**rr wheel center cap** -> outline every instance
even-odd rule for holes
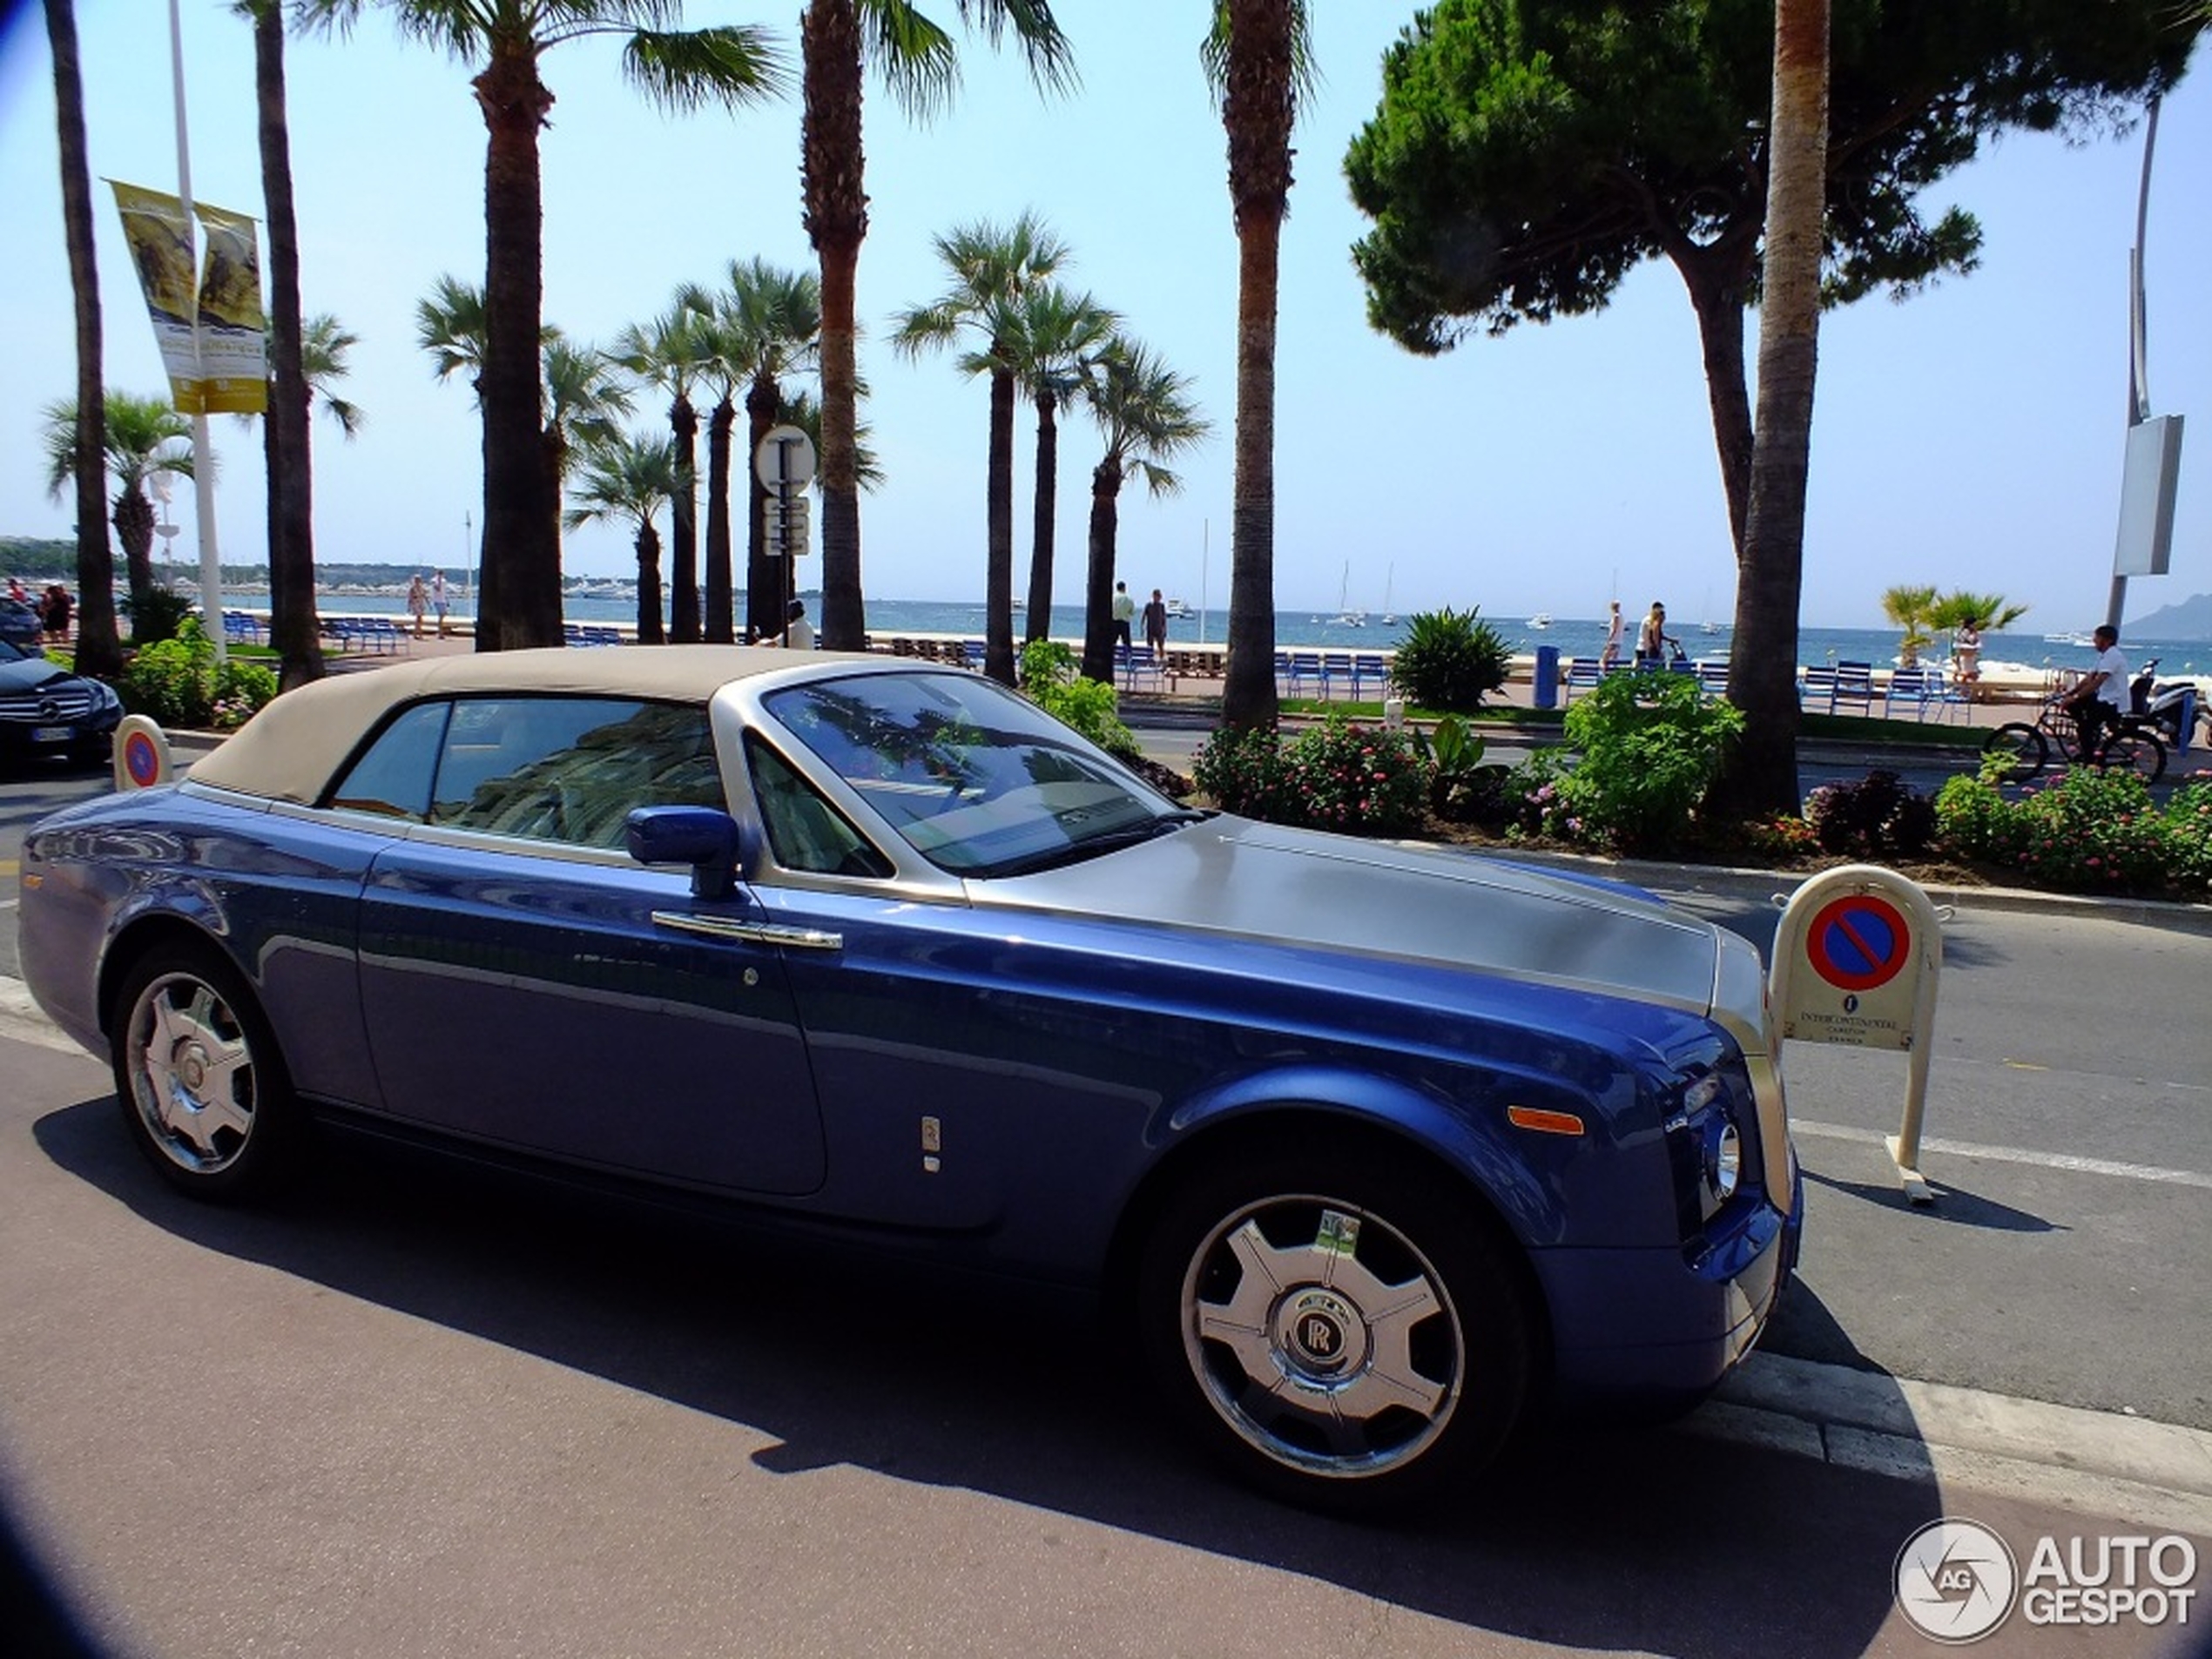
[[[1296,1372],[1319,1381],[1335,1380],[1357,1372],[1367,1359],[1368,1338],[1366,1324],[1356,1308],[1332,1291],[1316,1286],[1294,1292],[1279,1305],[1277,1318],[1277,1345]]]

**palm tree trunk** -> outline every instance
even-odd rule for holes
[[[1124,478],[1119,456],[1110,451],[1094,469],[1089,516],[1082,671],[1086,678],[1110,685],[1113,682],[1116,636],[1110,610],[1117,538],[1117,496]]]
[[[1799,713],[1795,685],[1804,516],[1816,371],[1825,200],[1830,0],[1781,0],[1777,9],[1773,114],[1760,333],[1757,435],[1750,469],[1750,499],[1740,559],[1730,696],[1745,711],[1745,733],[1716,789],[1716,805],[1741,815],[1798,809],[1795,743]]]
[[[155,516],[153,507],[137,484],[119,491],[114,501],[112,520],[125,555],[129,592],[134,622],[134,639],[143,640],[140,629],[147,615],[145,606],[156,582],[151,563],[151,548],[154,535]]]
[[[1008,686],[1015,682],[1012,620],[1013,560],[1012,481],[1015,391],[1012,372],[1001,368],[991,374],[987,485],[986,674]]]
[[[734,637],[734,603],[731,514],[732,449],[736,409],[726,390],[711,413],[709,426],[709,471],[705,556],[703,637],[709,643],[732,644]]]
[[[657,531],[649,519],[641,523],[635,546],[638,570],[637,587],[637,635],[640,644],[664,643],[662,622],[662,590],[660,570],[660,544]]]
[[[322,677],[324,668],[314,593],[309,389],[303,368],[299,244],[290,168],[281,6],[274,0],[261,0],[253,16],[260,145],[270,244],[273,364],[270,406],[264,414],[268,464],[272,637],[280,656],[280,685],[287,691]]]
[[[821,330],[822,645],[830,650],[860,650],[866,647],[856,457],[857,405],[855,287],[858,257],[867,230],[862,137],[862,38],[853,0],[809,0],[801,24],[805,111],[801,132],[805,225],[821,263]]]
[[[1055,542],[1057,430],[1055,415],[1057,395],[1048,390],[1035,396],[1038,415],[1033,531],[1033,553],[1028,594],[1025,639],[1031,642],[1048,639],[1050,634]]]
[[[559,645],[563,640],[559,549],[543,509],[545,482],[541,440],[542,205],[538,134],[554,99],[538,78],[534,54],[496,43],[490,63],[473,83],[487,126],[485,341],[480,388],[484,428],[485,494],[477,650]]]
[[[671,407],[671,415],[675,449],[676,490],[672,499],[671,637],[674,643],[698,643],[702,636],[698,573],[696,461],[697,412],[687,395],[678,395]]]
[[[1232,507],[1232,573],[1224,699],[1224,723],[1233,727],[1271,727],[1278,713],[1274,677],[1273,479],[1275,371],[1281,228],[1291,179],[1290,136],[1294,109],[1292,0],[1229,0],[1230,33],[1223,112],[1230,149],[1230,186],[1239,249],[1237,421]]]
[[[746,608],[748,630],[753,639],[772,638],[785,625],[785,560],[769,558],[764,513],[770,492],[759,481],[750,457],[757,455],[782,405],[778,383],[763,374],[755,375],[745,398],[749,437],[744,475],[746,486],[748,545]]]
[[[1747,297],[1756,269],[1756,246],[1748,236],[1700,249],[1685,242],[1669,253],[1686,287],[1698,324],[1706,385],[1733,545],[1741,550],[1746,530],[1754,439],[1743,342]]]
[[[45,13],[54,67],[59,162],[75,318],[78,377],[74,471],[77,558],[76,666],[84,672],[111,678],[122,671],[122,656],[112,596],[113,570],[104,499],[105,459],[105,399],[102,381],[102,332],[79,54],[71,0],[45,0]]]

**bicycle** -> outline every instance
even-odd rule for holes
[[[2155,733],[2133,716],[2121,715],[2103,728],[2103,739],[2094,754],[2084,754],[2078,723],[2054,700],[2045,704],[2036,723],[2009,722],[1996,728],[1984,744],[1984,757],[2002,757],[2010,762],[2009,778],[2022,781],[2037,777],[2049,761],[2054,748],[2068,765],[2089,765],[2102,770],[2120,769],[2136,772],[2148,784],[2161,779],[2168,761],[2167,749]]]

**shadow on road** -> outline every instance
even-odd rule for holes
[[[2044,1217],[1980,1197],[1949,1183],[1942,1184],[1938,1190],[1939,1202],[1930,1206],[1914,1207],[1896,1183],[1862,1183],[1824,1176],[1809,1169],[1804,1171],[1804,1180],[1879,1207],[1959,1226],[2027,1234],[2070,1231],[2068,1228]]]
[[[378,1145],[327,1147],[301,1185],[273,1206],[249,1212],[206,1208],[172,1194],[144,1166],[103,1097],[51,1112],[35,1123],[36,1140],[53,1163],[172,1236],[775,1436],[756,1463],[779,1475],[846,1464],[907,1480],[968,1490],[1305,1576],[1475,1630],[1579,1648],[1700,1654],[1773,1649],[1813,1659],[1862,1655],[1892,1613],[1888,1567],[1904,1539],[1940,1513],[1936,1489],[1682,1433],[1582,1423],[1539,1426],[1456,1507],[1387,1527],[1339,1522],[1273,1505],[1217,1479],[1157,1421],[1126,1346],[1099,1328],[1087,1298],[975,1278],[607,1199]]]

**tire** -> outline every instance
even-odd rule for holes
[[[1363,1514],[1415,1503],[1478,1473],[1506,1442],[1521,1417],[1533,1367],[1534,1323],[1507,1244],[1486,1225],[1474,1197],[1421,1161],[1358,1145],[1208,1166],[1172,1195],[1149,1230],[1135,1285],[1140,1351],[1181,1426],[1244,1481],[1279,1500],[1339,1514]]]
[[[2048,760],[2048,742],[2042,732],[2032,725],[2014,721],[1997,727],[1985,742],[1982,752],[1986,758],[2007,758],[2013,762],[2008,779],[2023,781],[2038,776]]]
[[[180,1191],[210,1201],[237,1202],[263,1196],[282,1184],[293,1168],[301,1117],[273,1032],[239,976],[207,947],[171,943],[155,948],[133,966],[118,989],[110,1053],[118,1103],[136,1143],[160,1175]]]
[[[2105,768],[2134,771],[2148,783],[2155,783],[2162,777],[2167,763],[2167,750],[2156,737],[2145,730],[2133,729],[2115,732],[2105,744],[2100,764]]]

